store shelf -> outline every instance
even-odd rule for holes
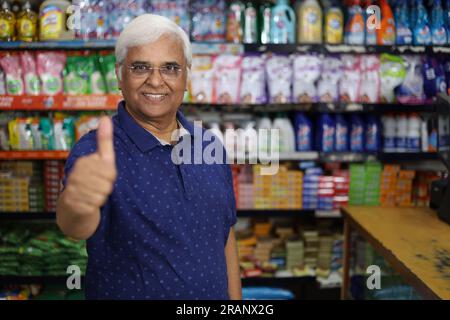
[[[67,95],[43,96],[27,96],[29,95],[18,96],[4,95],[0,96],[0,110],[5,111],[13,111],[17,110],[32,111],[75,111],[98,110],[116,110],[119,102],[123,99],[121,95],[106,94],[104,95],[85,95],[71,96]]]
[[[315,210],[297,209],[241,209],[237,211],[238,217],[251,217],[253,218],[266,217],[314,217]]]
[[[450,46],[365,46],[350,45],[304,44],[247,44],[219,43],[215,42],[209,43],[192,41],[192,50],[194,54],[207,54],[225,52],[235,53],[250,52],[262,52],[285,53],[306,52],[329,53],[372,53],[376,54],[387,53],[395,54],[436,53],[450,53]],[[31,42],[22,42],[18,41],[10,42],[0,42],[0,49],[7,50],[71,50],[94,49],[98,50],[105,49],[112,50],[115,46],[116,40],[111,39],[109,40],[69,40],[53,41]]]
[[[69,151],[0,151],[0,160],[64,160],[69,156]]]
[[[305,276],[303,277],[252,277],[242,278],[242,286],[259,286],[264,285],[262,286],[277,287],[284,287],[288,285],[304,283],[309,282],[315,282],[317,277],[309,276]]]
[[[418,161],[435,160],[439,160],[439,154],[434,152],[422,153],[407,152],[403,153],[379,153],[378,155],[378,159],[382,162],[409,162]]]
[[[65,276],[4,276],[0,275],[0,285],[15,285],[38,284],[57,284],[62,285],[66,284],[69,275]],[[84,282],[84,275],[81,281]]]
[[[0,221],[15,221],[19,222],[22,221],[53,221],[57,218],[55,212],[0,212]]]

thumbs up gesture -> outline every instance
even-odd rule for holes
[[[115,163],[115,157],[113,141],[113,126],[110,117],[103,117],[100,121],[97,133],[97,151],[87,156],[81,157],[76,161],[72,170],[67,180],[66,187],[64,191],[64,201],[66,206],[70,207],[70,211],[79,215],[89,215],[98,213],[100,208],[106,201],[113,189],[114,184],[117,175]]]

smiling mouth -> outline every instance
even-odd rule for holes
[[[166,94],[158,94],[144,93],[142,94],[146,99],[147,100],[151,102],[160,102],[164,100],[168,95]]]

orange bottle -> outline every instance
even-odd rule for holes
[[[395,45],[396,33],[394,16],[391,8],[386,0],[380,0],[381,14],[381,28],[377,32],[377,45]]]

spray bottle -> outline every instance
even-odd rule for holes
[[[435,45],[443,45],[447,43],[447,32],[445,24],[444,13],[442,6],[441,0],[434,0],[433,5],[431,26],[432,42]]]
[[[422,0],[416,0],[417,14],[417,22],[415,25],[413,32],[413,39],[414,45],[431,45],[432,39],[431,33],[429,25],[429,20],[427,11],[424,5]]]
[[[382,20],[381,18],[381,28],[377,32],[377,45],[395,45],[396,34],[394,16],[391,8],[386,0],[380,0]]]

